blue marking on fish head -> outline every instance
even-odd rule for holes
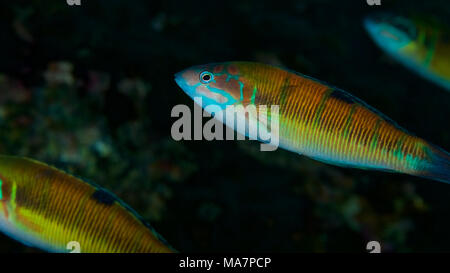
[[[175,80],[182,90],[187,94],[198,104],[204,108],[211,105],[219,106],[222,109],[234,104],[242,99],[242,83],[238,80],[237,75],[231,75],[225,68],[227,64],[208,64],[206,65],[194,66],[175,74]]]
[[[406,18],[389,14],[381,13],[383,14],[378,14],[369,16],[364,19],[364,26],[366,30],[378,46],[389,53],[395,55],[400,53],[399,51],[403,48],[416,40],[417,36],[417,29],[414,23],[410,20]]]

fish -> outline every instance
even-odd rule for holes
[[[364,27],[377,46],[397,61],[424,78],[440,86],[450,92],[450,32],[446,26],[428,22],[420,18],[409,18],[388,13],[378,13],[366,17],[363,22]]]
[[[275,66],[252,62],[225,62],[194,66],[175,74],[175,81],[185,93],[204,109],[215,104],[220,111],[226,111],[227,107],[238,105],[245,107],[252,105],[267,113],[242,112],[236,111],[236,116],[249,122],[257,122],[258,126],[268,128],[268,120],[278,119],[278,129],[279,147],[329,164],[346,167],[402,173],[450,183],[450,157],[449,153],[400,127],[397,123],[363,101],[343,90],[297,72]],[[220,120],[228,127],[237,131],[236,125],[224,118]],[[279,106],[278,114],[266,110],[273,106]],[[237,132],[249,136],[248,128]]]
[[[83,253],[169,253],[177,251],[131,208],[113,194],[101,187],[84,181],[61,170],[30,158],[0,155],[0,231],[23,244],[49,252],[67,253],[73,250]]]

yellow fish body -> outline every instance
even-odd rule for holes
[[[40,162],[25,158],[6,156],[0,156],[0,231],[25,244],[51,252],[69,252],[72,242],[78,244],[80,252],[89,253],[167,252],[174,252],[160,236],[132,210],[116,197],[105,190],[85,182],[73,176]]]
[[[268,121],[275,119],[279,121],[279,147],[305,155],[324,162],[340,166],[398,172],[419,176],[450,183],[450,156],[447,152],[408,132],[393,121],[361,100],[342,90],[302,74],[269,65],[247,62],[226,62],[194,66],[177,73],[175,79],[178,85],[192,98],[204,108],[215,105],[220,109],[225,109],[230,106],[238,105],[258,107],[260,112],[267,112],[262,115],[255,115],[250,112],[240,114],[242,119],[257,120],[259,127],[268,127]],[[274,106],[279,106],[279,113],[271,116],[271,112],[262,109],[268,109]],[[236,130],[231,123],[226,125]],[[242,130],[241,134],[247,134]]]

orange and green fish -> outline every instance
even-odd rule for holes
[[[268,127],[268,121],[274,118],[279,121],[279,147],[328,163],[341,166],[404,173],[450,183],[450,155],[442,149],[412,134],[378,111],[361,100],[342,90],[322,82],[295,72],[268,65],[248,62],[227,62],[195,66],[175,74],[175,80],[180,87],[203,108],[217,104],[219,109],[226,110],[228,106],[239,105],[246,107],[253,105],[262,109],[269,109],[273,104],[279,107],[278,116],[271,116],[271,112],[267,110],[264,115],[256,115],[248,111],[236,114],[247,121],[256,120],[260,127]],[[235,124],[228,123],[224,118],[225,125],[236,130]],[[241,134],[248,136],[248,127]]]
[[[392,14],[381,13],[367,17],[364,21],[364,25],[368,33],[378,46],[395,59],[416,73],[450,91],[450,31],[444,26],[437,23],[431,23],[421,19],[411,19],[401,16],[392,15]]]
[[[78,251],[84,253],[131,253],[168,252],[174,251],[158,233],[135,212],[111,193],[99,187],[81,180],[55,168],[31,159],[8,156],[0,156],[0,231],[25,244],[50,252],[68,252],[70,247],[79,247]],[[74,241],[77,245],[71,245]]]

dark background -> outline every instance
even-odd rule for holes
[[[189,66],[212,62],[239,60],[257,61],[281,65],[328,82],[350,92],[383,112],[407,129],[450,151],[450,93],[419,77],[387,57],[370,39],[362,27],[362,19],[370,13],[385,10],[404,15],[419,13],[449,23],[450,7],[448,0],[436,1],[383,1],[381,6],[368,6],[365,1],[308,0],[300,1],[149,1],[83,0],[80,7],[68,6],[65,1],[3,1],[0,13],[0,153],[31,157],[59,167],[111,190],[148,220],[174,247],[183,252],[257,251],[262,252],[365,252],[366,243],[371,240],[380,241],[384,252],[450,251],[450,185],[404,175],[341,168],[328,165],[283,150],[261,153],[257,141],[173,141],[169,132],[175,119],[170,116],[172,106],[186,104],[192,108],[194,102],[173,82],[173,74]],[[4,236],[0,234],[0,252],[38,252]]]

